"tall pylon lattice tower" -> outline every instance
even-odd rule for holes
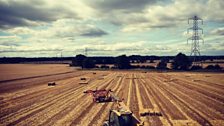
[[[191,47],[191,52],[190,56],[193,57],[193,65],[202,65],[201,61],[200,60],[200,47],[199,49],[200,40],[203,41],[204,44],[204,40],[205,39],[201,38],[202,33],[203,35],[203,29],[199,27],[199,21],[201,21],[202,26],[203,24],[203,20],[197,16],[195,16],[193,17],[188,19],[188,25],[192,19],[193,27],[188,28],[187,32],[188,32],[189,35],[189,31],[192,30],[192,35],[191,37],[187,39],[187,44],[189,40],[192,40]],[[201,31],[202,32],[200,35],[199,31]]]

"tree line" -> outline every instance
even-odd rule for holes
[[[28,62],[37,63],[68,63],[72,60],[71,66],[79,66],[83,68],[101,68],[106,69],[111,68],[107,65],[110,64],[114,64],[112,68],[117,69],[130,69],[134,68],[151,69],[162,69],[160,70],[168,69],[167,66],[168,63],[171,64],[171,69],[178,70],[192,70],[203,69],[199,66],[193,66],[192,63],[193,57],[189,56],[187,56],[182,53],[180,53],[175,56],[147,56],[133,55],[129,56],[123,55],[116,57],[104,57],[100,56],[96,57],[87,57],[83,55],[79,54],[74,57],[36,57],[32,58],[18,57],[1,57],[0,60],[0,64],[13,63],[30,63]],[[222,68],[218,65],[217,65],[220,61],[220,63],[224,63],[224,56],[201,56],[198,58],[202,61],[206,61],[208,63],[218,63],[215,65],[210,65],[205,68],[211,70],[217,69],[221,69]],[[143,66],[137,65],[140,63],[153,63],[156,61],[161,61],[156,66],[141,65]],[[97,64],[101,64],[101,66],[95,65]],[[217,58],[219,61],[217,62]],[[67,62],[62,62],[65,61]]]
[[[134,56],[129,56],[129,57],[125,55],[118,56],[113,58],[109,57],[107,59],[101,58],[100,63],[99,62],[100,57],[98,60],[93,57],[87,57],[84,55],[78,54],[80,55],[76,55],[76,57],[72,59],[72,63],[71,66],[79,66],[83,68],[99,68],[99,66],[96,66],[96,64],[103,64],[101,67],[102,68],[108,68],[110,67],[104,64],[113,64],[114,64],[113,68],[116,69],[129,69],[136,68],[153,69],[157,69],[164,70],[169,69],[167,66],[168,63],[171,63],[171,69],[176,70],[195,70],[202,69],[202,67],[200,66],[192,66],[192,58],[187,56],[186,55],[182,53],[178,53],[175,57],[162,57],[156,67],[150,66],[134,66],[130,64],[133,63],[139,63],[146,62],[147,58],[146,57]],[[210,65],[205,69],[220,69],[222,68],[218,65]],[[153,60],[158,60],[158,57],[154,56],[156,57],[150,57],[150,63],[152,63],[155,61]]]

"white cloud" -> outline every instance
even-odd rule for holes
[[[218,35],[224,35],[224,27],[220,27],[222,28],[217,28],[211,31],[211,34]]]
[[[12,34],[19,35],[28,35],[29,37],[41,39],[62,38],[60,39],[66,38],[70,38],[79,36],[94,37],[99,37],[107,34],[107,32],[91,24],[86,23],[74,20],[75,19],[61,19],[54,22],[50,25],[43,26],[43,28],[33,27],[18,27],[11,29],[7,30],[7,32]]]
[[[103,42],[98,42],[98,43],[94,41],[92,41],[92,42],[88,44],[84,44],[76,48],[79,49],[81,48],[82,49],[88,48],[89,50],[100,51],[120,51],[125,50],[123,51],[128,50],[138,50],[142,49],[142,46],[143,48],[145,43],[144,41],[132,42],[111,42],[109,43],[105,42],[101,41]]]
[[[111,22],[115,22],[115,24],[119,24],[123,26],[124,26],[122,30],[124,32],[135,32],[148,30],[154,28],[164,28],[171,27],[182,26],[187,23],[187,19],[195,15],[197,15],[206,21],[224,21],[224,1],[220,0],[210,0],[206,2],[205,0],[197,0],[199,1],[191,0],[176,0],[172,2],[174,3],[170,3],[166,5],[157,5],[159,4],[149,6],[145,8],[140,12],[136,14],[135,12],[129,14],[121,13],[116,13],[116,16],[112,18],[109,17],[109,20],[111,20]],[[123,17],[121,18],[116,18],[118,17]]]
[[[3,39],[16,39],[21,38],[15,35],[11,35],[13,36],[0,36],[1,41]]]
[[[206,7],[206,11],[202,13],[205,13],[206,15],[206,19],[210,20],[214,20],[217,21],[224,22],[224,13],[223,15],[224,9],[224,1],[222,0],[209,0],[206,6],[206,4],[203,6]]]

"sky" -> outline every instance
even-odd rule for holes
[[[187,38],[191,37],[191,32],[187,33],[187,29],[192,26],[192,22],[188,23],[188,19],[196,15],[204,21],[203,25],[198,26],[204,29],[204,34],[201,35],[205,42],[200,42],[200,49],[201,55],[224,55],[224,0],[0,0],[0,57],[59,57],[62,55],[63,57],[74,56],[78,54],[84,54],[84,50],[87,49],[87,56],[116,56],[124,54],[129,55],[144,55],[173,56],[180,52],[190,55],[191,49],[191,41],[187,42]]]

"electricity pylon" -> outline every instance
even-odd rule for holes
[[[193,27],[188,28],[187,32],[189,33],[189,30],[192,30],[192,35],[191,37],[187,39],[187,44],[189,40],[192,40],[191,48],[191,52],[190,56],[193,56],[193,65],[201,65],[200,58],[200,50],[199,46],[200,40],[202,40],[204,44],[204,40],[205,39],[201,38],[201,34],[199,34],[199,30],[200,32],[201,30],[203,35],[203,29],[198,26],[199,25],[199,21],[201,21],[202,26],[203,24],[203,20],[197,16],[195,16],[193,17],[188,19],[188,23],[189,25],[189,21],[192,20],[193,24]]]

